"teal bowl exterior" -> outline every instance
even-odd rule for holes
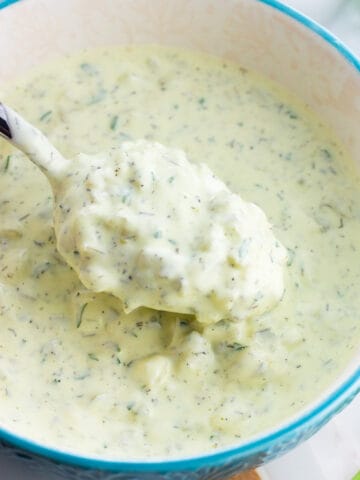
[[[224,480],[241,471],[259,466],[283,454],[311,436],[340,411],[360,392],[360,366],[344,383],[306,413],[273,432],[237,446],[213,453],[196,457],[159,461],[115,461],[79,456],[37,444],[0,428],[0,453],[26,463],[28,467],[36,471],[52,472],[68,480],[219,480]],[[308,18],[275,0],[249,0],[263,3],[294,19],[319,36],[336,50],[360,73],[360,61],[335,37],[322,27]],[[0,10],[16,2],[21,0],[0,0]]]

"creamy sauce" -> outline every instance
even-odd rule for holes
[[[2,98],[40,127],[68,159],[81,152],[91,156],[121,142],[143,138],[184,150],[192,162],[204,161],[233,191],[264,209],[276,236],[288,251],[284,296],[276,308],[256,318],[246,318],[236,322],[225,320],[208,325],[195,321],[192,316],[141,309],[124,314],[121,302],[111,295],[88,291],[57,251],[52,218],[53,195],[44,177],[23,155],[0,143],[0,424],[5,428],[47,444],[81,453],[114,458],[129,458],[188,455],[236,443],[279,422],[304,406],[334,379],[352,356],[359,341],[360,298],[358,294],[360,254],[356,244],[360,234],[359,180],[341,146],[305,107],[277,87],[231,63],[203,55],[152,47],[91,51],[44,68],[10,89]]]
[[[183,151],[168,148],[158,143],[142,140],[135,142],[126,142],[102,154],[77,156],[65,171],[55,189],[55,228],[58,250],[78,274],[83,284],[92,291],[111,293],[120,299],[126,314],[141,306],[154,309],[194,315],[199,322],[210,323],[225,319],[240,320],[260,315],[274,306],[283,295],[283,267],[286,260],[285,248],[275,239],[264,213],[256,205],[246,202],[233,193],[203,164],[191,164]]]

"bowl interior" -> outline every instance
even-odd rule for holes
[[[189,0],[178,0],[171,2],[164,0],[122,0],[120,9],[118,1],[104,0],[99,8],[89,8],[88,0],[28,0],[14,4],[1,13],[0,43],[8,47],[0,52],[1,61],[0,82],[15,78],[30,67],[59,55],[69,53],[81,48],[117,44],[142,43],[157,43],[196,49],[237,61],[246,67],[256,70],[283,85],[304,100],[330,124],[343,141],[355,159],[360,159],[360,138],[358,134],[358,127],[360,120],[360,77],[358,73],[359,64],[353,65],[354,61],[343,49],[340,41],[332,45],[297,21],[281,12],[284,8],[275,1],[229,0],[225,3],[214,0],[203,0],[196,2]],[[37,20],[29,22],[29,17]]]

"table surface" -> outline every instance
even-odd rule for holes
[[[342,413],[337,416],[309,440],[282,457],[259,469],[262,480],[350,480],[360,470],[360,398],[358,397]],[[288,0],[284,2],[301,11],[325,25],[347,44],[360,57],[360,0]],[[58,476],[29,471],[23,462],[12,459],[6,458],[0,449],[0,480],[59,480]]]

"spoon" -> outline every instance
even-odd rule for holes
[[[8,106],[0,102],[0,136],[2,137],[24,153],[46,176],[52,185],[59,182],[67,170],[70,161],[63,157],[42,132],[29,123],[21,116]]]

